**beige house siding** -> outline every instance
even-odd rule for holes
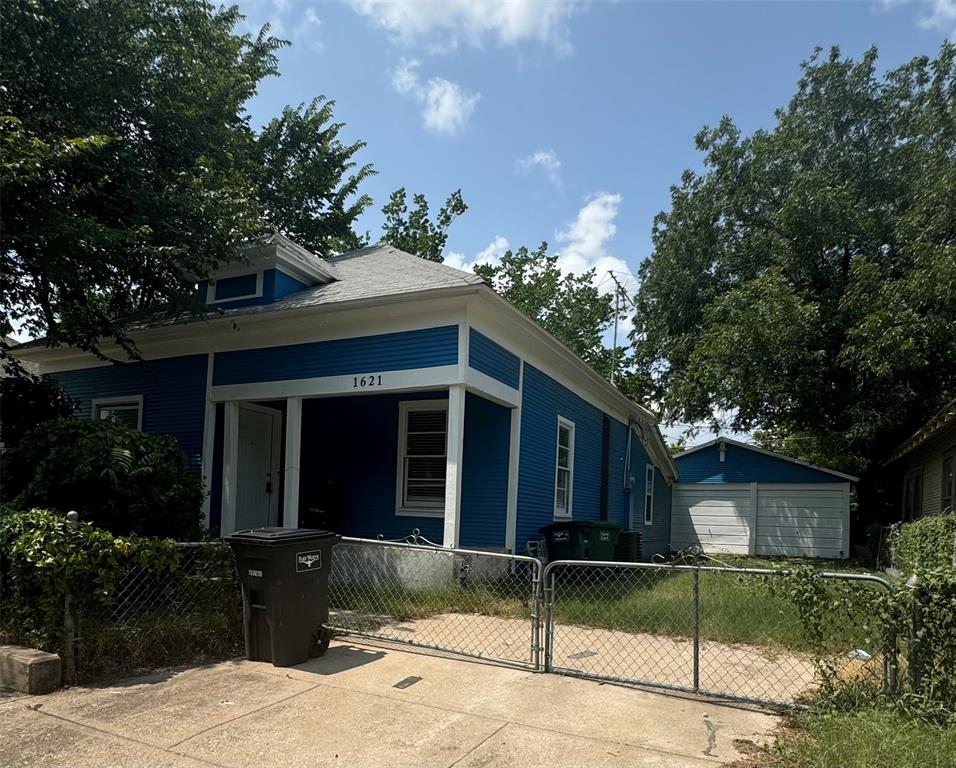
[[[932,515],[941,513],[942,489],[942,472],[943,456],[956,446],[956,423],[947,426],[925,444],[901,459],[903,482],[899,500],[901,511],[903,507],[903,495],[905,491],[905,478],[921,471],[923,479],[922,498],[922,515]]]

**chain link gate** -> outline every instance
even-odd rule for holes
[[[765,705],[799,705],[820,683],[821,659],[811,651],[798,607],[775,591],[786,572],[778,570],[644,563],[554,561],[543,572],[544,629],[545,643],[543,669],[548,672],[690,692]],[[823,660],[837,677],[880,677],[884,690],[896,689],[896,637],[884,627],[872,627],[872,617],[861,616],[857,623],[834,614],[821,621],[817,641],[832,649]],[[859,589],[892,590],[887,580],[864,574],[824,573],[825,590],[837,583],[852,591]]]
[[[406,543],[344,537],[335,547],[330,576],[330,628],[344,634],[434,649],[471,657],[489,659],[536,670],[541,668],[540,611],[541,563],[535,558],[483,551],[445,548],[429,543]]]

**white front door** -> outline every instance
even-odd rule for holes
[[[235,530],[277,525],[278,518],[280,446],[282,413],[277,410],[251,404],[240,404],[239,409],[236,513]]]

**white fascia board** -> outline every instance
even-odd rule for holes
[[[131,334],[143,358],[149,360],[196,354],[261,348],[344,338],[351,338],[458,324],[464,320],[464,309],[459,295],[473,293],[475,287],[469,287],[449,296],[446,291],[423,291],[383,300],[365,300],[296,308],[283,311],[254,313],[238,315],[220,314],[192,322],[146,329]],[[39,365],[44,373],[106,366],[112,364],[83,351],[70,347],[37,347],[14,350],[15,357]],[[105,345],[102,350],[106,355],[125,360],[125,354],[114,345]]]
[[[464,380],[468,390],[510,408],[519,406],[521,395],[519,391],[473,368],[467,367]]]
[[[421,391],[431,389],[444,389],[453,384],[460,384],[457,364],[408,370],[382,371],[322,377],[268,381],[212,386],[210,396],[213,402],[271,400],[292,397],[317,397],[343,395],[368,395],[386,392]],[[362,384],[372,379],[372,383]]]

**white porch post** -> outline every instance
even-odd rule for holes
[[[463,462],[465,403],[466,388],[464,384],[452,384],[449,388],[446,458],[446,474],[443,546],[453,548],[458,546],[460,534],[461,502],[461,486]]]
[[[509,469],[508,474],[505,540],[506,549],[513,554],[517,554],[516,547],[516,530],[520,451],[521,405],[523,386],[524,365],[522,360],[519,370],[519,405],[510,409]]]
[[[221,509],[221,534],[226,535],[235,531],[237,506],[238,478],[239,418],[239,405],[237,401],[229,401],[224,403],[224,432]]]
[[[284,489],[283,518],[283,528],[298,528],[299,508],[301,444],[302,412],[302,397],[288,397],[286,403],[285,466],[283,474]]]

